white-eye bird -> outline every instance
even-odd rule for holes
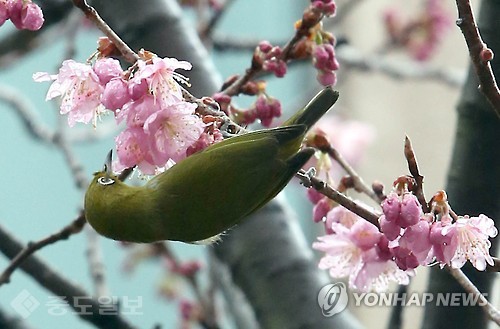
[[[152,178],[143,186],[130,186],[120,181],[111,171],[111,151],[102,171],[96,173],[86,192],[84,210],[86,219],[97,232],[109,238],[122,241],[147,243],[163,240],[173,240],[187,242],[211,241],[220,234],[238,223],[244,218],[264,205],[278,194],[314,153],[314,149],[308,148],[301,149],[302,142],[308,129],[323,116],[338,99],[338,92],[326,87],[320,92],[302,109],[278,128],[259,130],[228,138],[184,159],[164,172]]]

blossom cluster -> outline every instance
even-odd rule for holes
[[[0,0],[0,26],[2,26],[9,18],[17,29],[38,30],[42,27],[44,20],[43,13],[39,6],[34,3],[30,0]]]
[[[153,174],[165,167],[170,160],[177,162],[188,155],[213,143],[221,138],[216,129],[211,129],[195,112],[198,105],[184,101],[179,83],[187,83],[187,79],[174,70],[181,69],[188,70],[192,68],[190,63],[172,58],[159,58],[151,55],[151,58],[139,60],[132,68],[124,72],[117,60],[110,58],[97,59],[93,65],[81,63],[71,60],[64,61],[57,75],[50,75],[46,73],[34,73],[35,81],[54,81],[47,92],[47,100],[57,97],[62,97],[60,112],[68,115],[68,125],[73,126],[78,122],[96,124],[98,118],[102,113],[112,111],[117,123],[125,123],[126,128],[115,139],[119,163],[116,169],[136,166],[145,174]]]
[[[328,269],[331,276],[336,278],[349,277],[349,283],[352,288],[363,291],[374,290],[378,292],[386,290],[389,283],[408,284],[409,278],[415,274],[415,269],[419,266],[425,266],[437,263],[442,267],[446,265],[460,269],[468,259],[479,270],[485,270],[487,264],[493,265],[493,260],[489,253],[490,243],[489,238],[495,237],[498,232],[494,225],[493,220],[482,214],[476,217],[458,216],[453,220],[444,191],[437,192],[431,203],[431,210],[425,214],[415,195],[408,191],[398,189],[389,194],[381,205],[383,213],[380,217],[376,226],[342,207],[334,205],[321,220],[325,225],[326,235],[319,237],[312,247],[325,253],[319,264],[320,269]],[[325,205],[322,205],[321,213],[325,213]],[[324,200],[313,196],[312,200]],[[318,222],[319,212],[314,218]]]
[[[231,97],[223,93],[216,93],[213,97],[221,106],[221,108],[231,115],[238,124],[243,125],[248,125],[253,123],[258,120],[265,127],[270,127],[274,118],[278,118],[281,116],[282,112],[281,104],[279,100],[269,95],[266,91],[266,82],[260,80],[258,81],[250,81],[241,87],[241,92],[244,94],[257,97],[253,104],[247,109],[239,109],[231,105]]]
[[[407,50],[413,58],[419,61],[424,61],[430,58],[443,38],[446,32],[451,25],[452,21],[450,16],[443,7],[443,2],[439,0],[427,0],[424,9],[419,15],[415,15],[413,19],[404,19],[399,11],[393,8],[387,10],[384,14],[384,24],[393,46],[401,47]]]

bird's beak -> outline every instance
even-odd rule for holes
[[[112,173],[112,148],[108,153],[105,161],[103,170],[105,173],[107,178],[109,178]]]

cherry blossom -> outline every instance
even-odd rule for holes
[[[92,122],[95,125],[97,117],[104,109],[101,103],[101,95],[104,88],[100,83],[97,75],[90,65],[79,63],[73,60],[65,60],[62,65],[57,75],[50,75],[44,72],[38,72],[33,75],[33,79],[38,82],[50,81],[54,81],[47,92],[46,101],[58,97],[62,98],[60,109],[60,114],[68,114],[68,123],[70,127],[74,126],[76,122],[88,123]]]
[[[149,89],[157,102],[159,102],[163,107],[183,100],[181,87],[179,86],[178,82],[188,84],[188,79],[175,71],[177,69],[191,70],[192,66],[188,61],[180,61],[174,58],[164,58],[152,57],[152,64],[147,64],[143,61],[138,62],[139,69],[132,80],[141,82],[146,79]]]
[[[374,225],[364,220],[358,220],[349,228],[339,223],[331,223],[332,233],[327,235],[318,237],[319,242],[313,242],[313,248],[325,252],[318,265],[319,269],[328,269],[331,276],[335,278],[349,277],[349,283],[352,288],[363,291],[383,291],[387,289],[388,284],[392,281],[402,284],[409,284],[409,275],[413,275],[413,271],[404,271],[399,268],[394,261],[385,256],[384,252],[380,252],[380,241],[387,241]]]
[[[486,270],[486,264],[494,265],[493,260],[489,253],[491,243],[488,238],[496,236],[498,232],[494,225],[493,220],[482,214],[477,217],[460,216],[454,224],[444,227],[442,233],[443,235],[451,234],[452,240],[452,244],[456,245],[456,250],[451,262],[451,266],[455,268],[461,268],[468,259],[474,267],[481,271]]]
[[[186,152],[189,147],[196,142],[204,131],[205,125],[202,121],[194,112],[197,106],[195,104],[184,102],[178,102],[162,109],[150,115],[144,124],[144,130],[149,137],[151,150],[154,161],[157,165],[166,163],[170,159],[178,161],[186,157]]]
[[[129,167],[137,166],[141,172],[147,175],[151,175],[155,174],[155,166],[150,150],[147,135],[141,127],[129,127],[120,133],[115,139],[117,155],[118,155],[118,161],[115,166],[115,169],[119,171]]]

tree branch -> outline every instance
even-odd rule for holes
[[[495,308],[477,288],[470,280],[460,269],[455,269],[447,266],[447,269],[462,287],[468,292],[476,296],[480,306],[482,306],[484,311],[489,318],[498,325],[500,325],[500,311]]]
[[[6,283],[10,283],[10,277],[15,270],[29,257],[34,253],[44,247],[59,241],[67,239],[72,235],[80,232],[85,224],[86,222],[84,215],[82,214],[65,227],[58,232],[50,235],[47,237],[35,242],[29,242],[26,247],[21,250],[18,254],[13,257],[11,262],[8,266],[2,273],[0,276],[0,286]]]
[[[341,205],[352,212],[365,219],[379,228],[378,218],[381,216],[370,210],[358,203],[349,198],[336,190],[323,181],[317,178],[312,176],[303,170],[300,170],[296,175],[301,181],[304,186],[314,188],[315,190]]]
[[[490,62],[493,58],[493,51],[486,46],[482,39],[474,17],[473,11],[469,0],[458,0],[456,1],[458,12],[457,24],[460,28],[463,34],[468,47],[471,60],[480,84],[479,89],[484,95],[490,103],[499,118],[500,118],[500,91],[497,85],[494,74],[492,70]]]
[[[21,269],[37,281],[40,285],[59,297],[63,297],[70,307],[74,309],[76,314],[82,319],[91,323],[98,328],[107,329],[111,328],[124,329],[133,329],[135,327],[129,323],[120,315],[115,312],[106,312],[106,315],[101,314],[106,306],[101,304],[90,296],[81,288],[72,283],[46,264],[38,256],[32,255],[28,257],[23,257],[26,260],[20,265]],[[11,259],[23,253],[23,250],[29,250],[31,246],[25,246],[17,240],[0,225],[0,251],[7,257]],[[81,305],[82,299],[89,303],[84,306],[91,306],[84,312],[82,312]]]
[[[448,199],[457,213],[466,214],[473,216],[482,213],[495,220],[498,228],[500,217],[500,201],[499,197],[500,183],[500,152],[497,151],[500,138],[500,122],[483,95],[477,88],[477,81],[475,70],[471,65],[457,108],[458,118],[456,125],[455,141],[445,190],[448,195]],[[452,327],[463,328],[486,328],[489,322],[480,308],[475,306],[443,307],[427,304],[425,308],[424,321],[421,328],[430,329],[436,329]],[[497,34],[500,29],[500,2],[496,0],[482,0],[478,24],[484,39],[495,49],[500,49],[500,39]],[[428,293],[459,293],[464,292],[463,288],[451,277],[450,273],[435,267],[431,269],[427,289]],[[480,291],[491,297],[493,292],[493,285],[497,277],[497,273],[487,273],[478,271],[470,265],[466,265],[462,270]],[[497,77],[500,73],[500,55],[493,59],[492,66]],[[495,254],[499,239],[492,239],[491,253]]]

